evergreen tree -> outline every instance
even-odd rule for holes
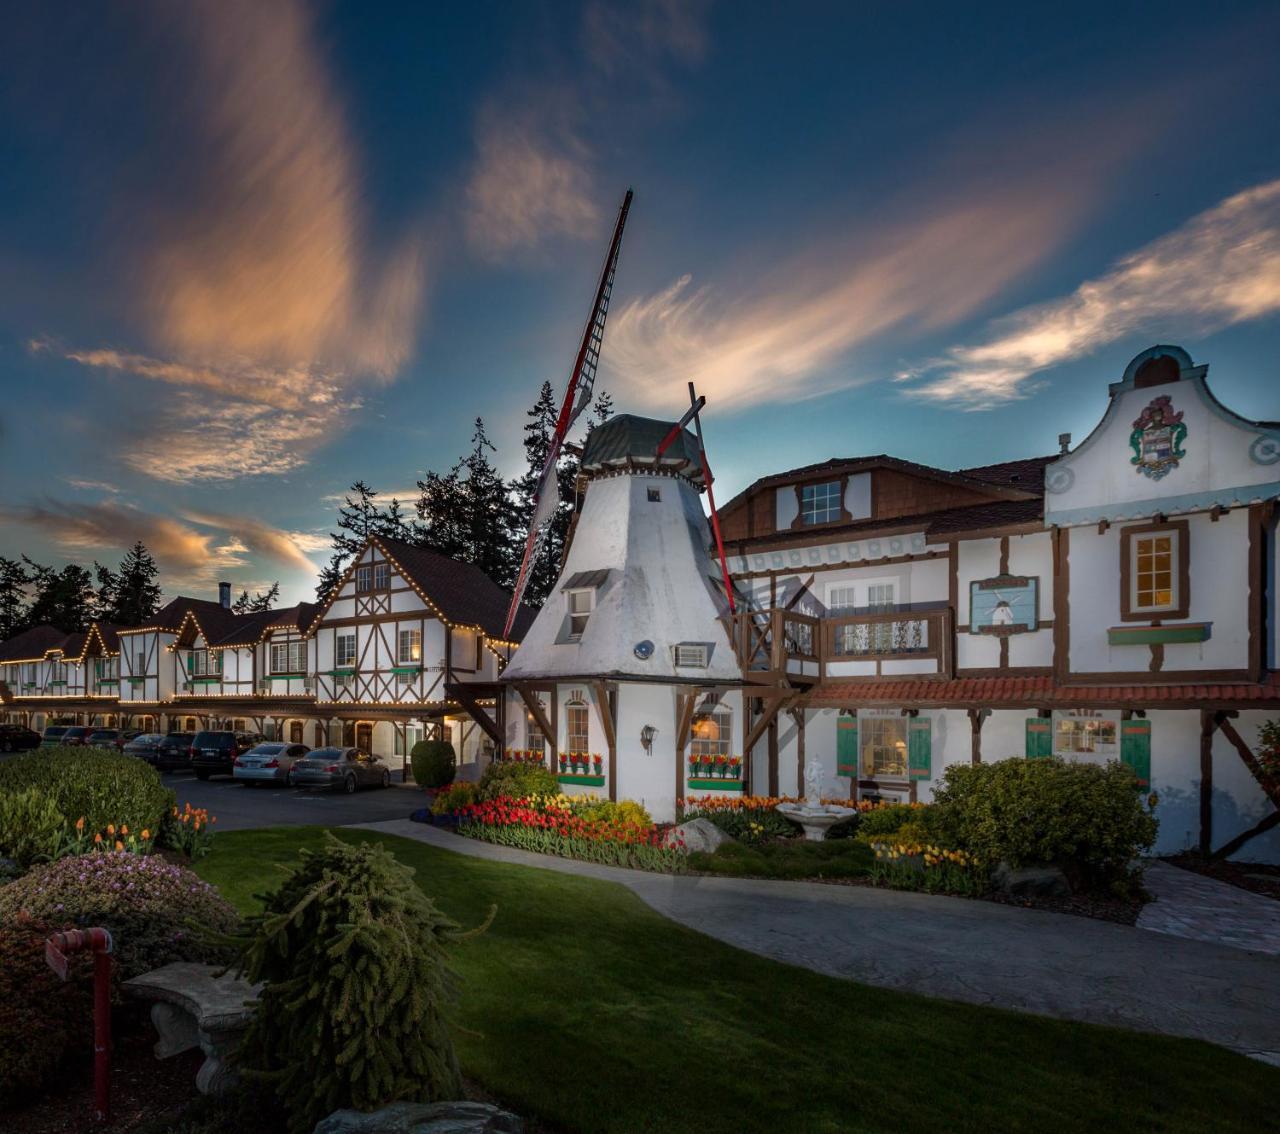
[[[322,602],[340,581],[349,562],[372,534],[414,543],[416,534],[412,525],[404,518],[400,502],[394,498],[385,510],[378,505],[377,491],[358,479],[352,486],[339,511],[336,525],[338,530],[329,533],[334,549],[329,562],[321,571],[316,590],[317,598]]]
[[[31,580],[21,562],[0,557],[0,642],[10,638],[25,629],[30,624],[26,613],[27,601],[26,587]]]
[[[246,589],[242,590],[241,594],[232,605],[233,612],[237,614],[266,612],[272,610],[279,596],[280,586],[278,580],[265,592],[258,592],[251,598]]]
[[[523,557],[525,541],[534,513],[534,499],[556,426],[557,410],[550,382],[544,382],[535,403],[528,412],[523,434],[527,471],[511,484],[515,552]],[[554,586],[559,570],[560,550],[567,525],[563,523],[561,514],[565,509],[562,484],[559,489],[562,498],[541,554],[531,568],[523,601],[536,607],[541,605]],[[563,456],[559,465],[565,464]]]
[[[109,617],[115,606],[119,580],[117,574],[95,560],[93,572],[97,585],[92,604],[91,615],[94,620],[111,621]]]
[[[99,617],[104,621],[123,626],[144,625],[160,607],[161,589],[157,582],[158,568],[150,552],[142,542],[138,540],[124,556],[118,572],[114,574],[96,565],[99,582],[98,601]]]
[[[458,466],[456,465],[444,475],[429,470],[425,477],[417,482],[419,493],[416,509],[419,520],[417,542],[453,558],[464,559],[468,556],[464,522],[465,500]]]
[[[597,397],[592,409],[592,417],[589,428],[595,425],[602,424],[613,415],[613,398],[605,391],[601,391]]]
[[[69,564],[60,571],[35,563],[24,555],[23,560],[30,569],[34,595],[28,614],[28,625],[50,624],[67,633],[71,633],[85,630],[92,618],[95,593],[91,572],[77,565]]]

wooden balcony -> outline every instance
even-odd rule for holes
[[[808,685],[842,678],[899,679],[905,676],[942,679],[953,676],[953,617],[949,606],[933,605],[874,613],[836,613],[820,618],[778,608],[739,612],[734,616],[733,637],[735,650],[747,680],[766,684]]]

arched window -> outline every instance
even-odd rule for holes
[[[728,756],[730,752],[730,743],[732,735],[732,711],[726,707],[718,705],[711,710],[696,717],[692,725],[689,752],[690,756],[705,757]]]
[[[565,751],[569,753],[586,753],[590,751],[589,714],[587,703],[575,695],[566,705],[566,736]]]

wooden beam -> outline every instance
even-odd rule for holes
[[[1280,787],[1270,785],[1255,755],[1225,715],[1221,715],[1219,727],[1223,734],[1235,748],[1251,774],[1276,808],[1280,811]]]
[[[676,748],[679,759],[683,761],[685,748],[687,744],[691,730],[694,714],[699,694],[695,691],[688,693],[681,693],[677,695],[679,708],[678,714]],[[683,767],[680,768],[681,774],[683,774]]]
[[[590,685],[605,731],[609,760],[608,783],[610,801],[617,801],[617,750],[616,717],[609,690],[603,681],[592,681]]]
[[[556,758],[558,754],[558,740],[553,726],[549,720],[535,694],[526,686],[515,682],[515,688],[546,739],[549,747],[552,767],[556,767]]]
[[[779,794],[779,759],[778,730],[776,718],[768,724],[767,732],[768,750],[768,792],[770,796],[776,798]]]
[[[792,708],[788,710],[797,727],[797,755],[796,759],[797,777],[797,795],[803,797],[805,793],[805,763],[806,757],[805,748],[806,714],[804,709]]]
[[[1213,771],[1212,761],[1213,735],[1220,722],[1217,714],[1210,710],[1201,710],[1200,762],[1199,811],[1199,845],[1201,856],[1208,858],[1211,852],[1212,840],[1212,805]]]
[[[763,713],[753,726],[746,739],[743,749],[750,750],[757,743],[763,733],[776,718],[782,709],[789,708],[800,698],[801,694],[791,690],[778,689],[769,691],[759,695],[766,703]]]
[[[1280,823],[1280,810],[1272,812],[1252,828],[1238,835],[1216,851],[1212,852],[1211,859],[1217,860],[1226,858],[1240,849],[1248,842],[1255,837],[1266,832]]]
[[[981,730],[984,721],[990,710],[978,708],[968,708],[967,713],[971,728],[971,763],[975,765],[982,763],[981,746]]]

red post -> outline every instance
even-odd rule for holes
[[[112,938],[105,928],[91,928],[86,930],[71,930],[53,934],[46,940],[46,960],[64,981],[68,976],[67,955],[90,950],[94,953],[94,1048],[95,1094],[94,1121],[103,1125],[109,1121],[110,1062],[111,1042],[110,997]]]

